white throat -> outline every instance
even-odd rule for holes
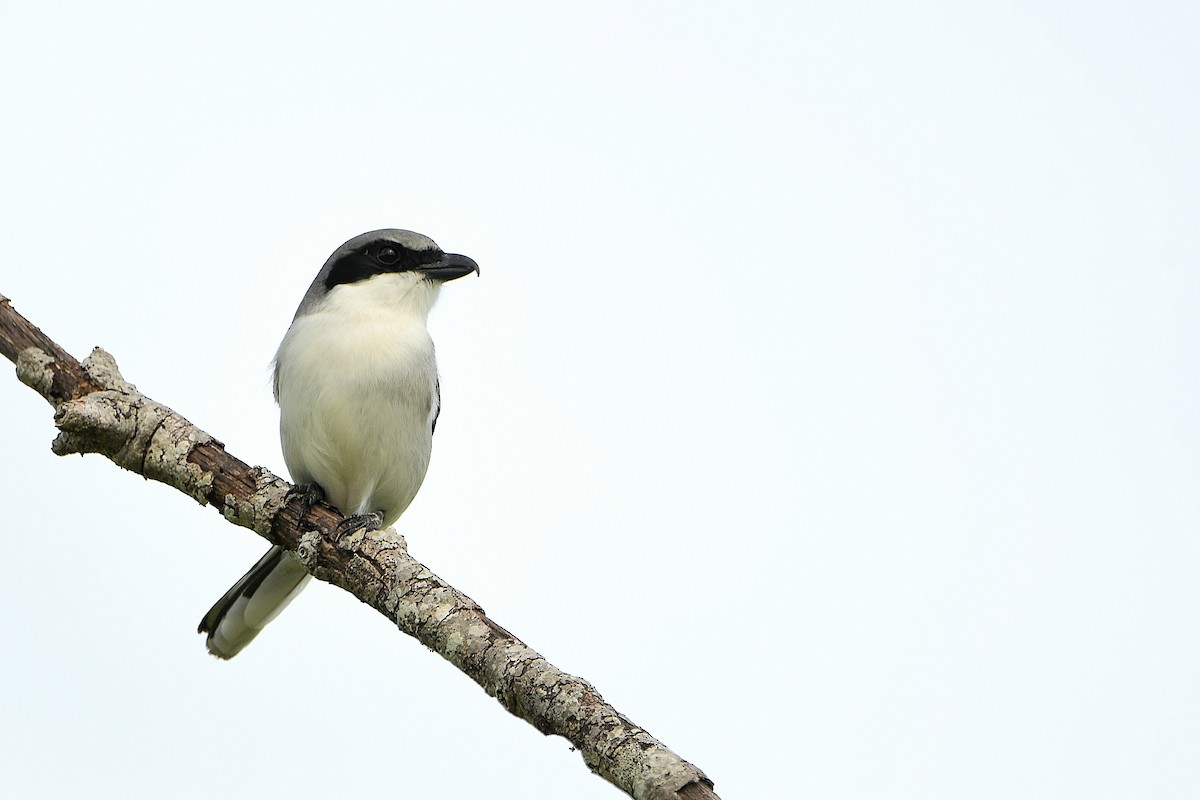
[[[378,274],[362,281],[335,286],[311,313],[320,314],[348,315],[347,319],[365,314],[380,313],[408,319],[416,318],[424,322],[440,294],[440,283],[425,279],[421,274],[412,272]]]

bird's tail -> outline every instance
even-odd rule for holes
[[[210,653],[222,659],[230,659],[248,645],[268,623],[276,617],[299,592],[311,577],[299,562],[280,547],[274,546],[206,613],[199,626],[198,632],[207,634],[206,646]]]

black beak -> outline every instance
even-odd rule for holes
[[[480,271],[475,261],[468,257],[456,254],[445,254],[440,260],[415,268],[423,274],[426,279],[439,282],[447,282],[464,276],[473,272],[478,275]]]

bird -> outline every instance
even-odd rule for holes
[[[474,259],[444,252],[432,239],[412,231],[382,228],[353,237],[331,253],[304,296],[274,358],[273,393],[280,410],[279,429],[284,461],[295,485],[311,503],[321,496],[344,516],[338,530],[373,529],[393,525],[414,499],[426,476],[441,400],[434,345],[427,329],[427,319],[443,284],[480,270]],[[207,635],[207,651],[221,659],[234,658],[301,591],[311,577],[297,558],[275,545],[204,615],[197,632]]]

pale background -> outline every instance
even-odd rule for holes
[[[444,406],[426,486],[400,525],[415,554],[560,667],[589,679],[618,708],[710,774],[723,798],[1192,798],[1200,796],[1200,425],[1197,420],[1200,19],[1194,3],[333,3],[8,3],[0,26],[0,293],[76,355],[104,345],[134,383],[224,441],[234,455],[282,472],[267,366],[301,296],[324,258],[347,237],[381,226],[411,227],[480,262],[483,277],[449,284],[431,322],[441,358]],[[194,629],[201,615],[266,546],[175,492],[93,458],[53,458],[50,408],[14,379],[0,380],[4,568],[0,580],[0,771],[6,796],[47,798],[618,797],[567,748],[512,717],[455,670],[341,591],[315,584],[235,662],[210,659]]]

